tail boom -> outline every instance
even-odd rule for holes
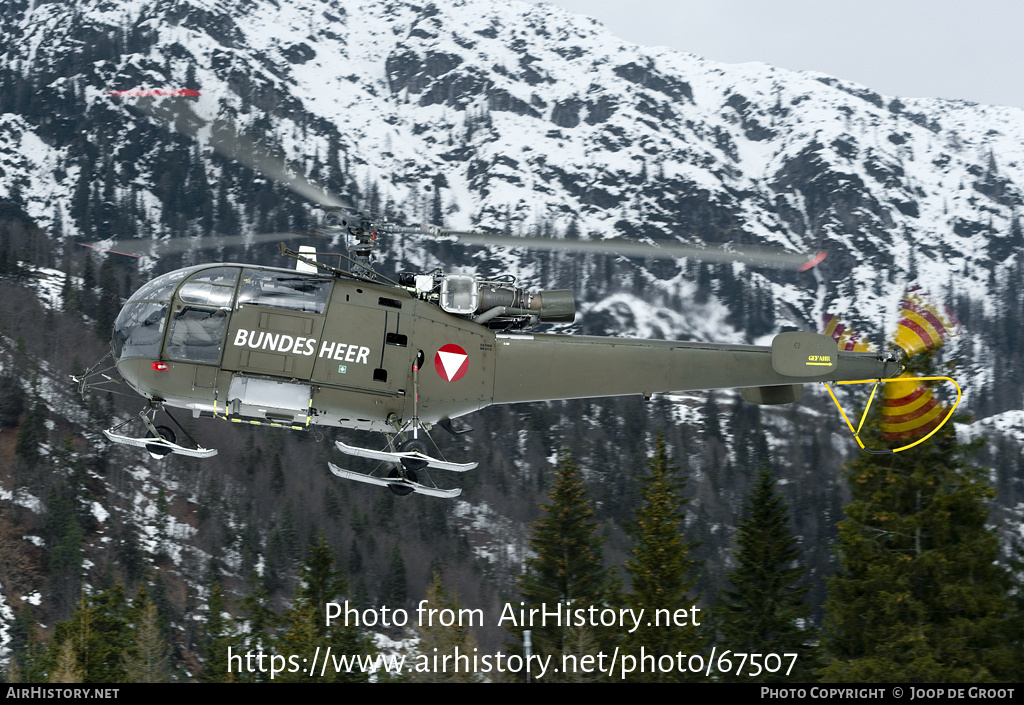
[[[799,374],[783,373],[795,369],[789,352],[773,351],[773,347],[559,335],[498,336],[493,403],[507,403],[641,394],[647,396],[662,392],[730,388],[768,387],[828,381],[876,379],[900,374],[901,368],[895,357],[889,354],[838,351],[832,338],[808,333],[786,335],[806,336],[800,340],[822,347],[827,342],[831,357],[828,365],[800,368]]]

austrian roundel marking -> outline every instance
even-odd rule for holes
[[[440,377],[446,381],[453,382],[460,380],[468,372],[468,355],[463,348],[455,344],[446,344],[440,348],[435,357],[435,369]]]

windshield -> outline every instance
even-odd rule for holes
[[[167,303],[159,302],[130,302],[122,310],[115,322],[112,343],[115,359],[121,359],[129,357],[140,357],[157,358],[159,354],[169,307]]]
[[[173,271],[155,278],[138,289],[121,311],[115,322],[111,344],[117,360],[130,357],[143,357],[157,359],[160,353],[170,302],[175,290],[184,278],[196,271],[198,266]]]

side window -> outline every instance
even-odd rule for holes
[[[175,313],[171,326],[170,334],[166,349],[167,355],[173,358],[196,362],[219,363],[228,317],[226,311],[194,306],[187,306]]]
[[[326,308],[332,280],[293,272],[278,272],[255,270],[244,270],[237,301],[239,306],[249,305],[268,306],[310,313],[322,314]]]

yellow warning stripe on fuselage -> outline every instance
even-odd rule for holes
[[[312,415],[312,398],[309,399],[309,405],[306,417],[305,425],[291,424],[257,420],[243,417],[233,416],[227,411],[229,407],[225,404],[225,411],[224,415],[218,414],[217,401],[215,397],[213,407],[214,405],[213,417],[216,418],[236,423],[283,428],[294,430],[306,430],[310,424]]]

